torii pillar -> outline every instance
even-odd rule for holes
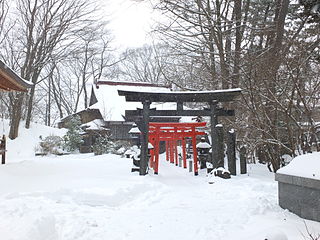
[[[213,167],[216,168],[219,161],[217,151],[218,153],[217,145],[218,147],[218,141],[217,137],[216,126],[218,123],[218,117],[216,112],[217,106],[217,102],[215,101],[211,101],[213,102],[209,102],[210,109],[211,113],[210,120],[211,136],[212,154],[211,156],[212,158]]]
[[[147,174],[148,160],[148,141],[149,135],[148,137],[149,131],[150,109],[150,106],[151,102],[147,100],[146,100],[144,101],[143,102],[143,116],[142,121],[139,125],[138,127],[139,127],[142,134],[141,135],[141,145],[140,162],[139,175],[145,175]]]

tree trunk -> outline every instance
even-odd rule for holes
[[[35,92],[35,90],[36,84],[40,75],[40,71],[35,70],[35,71],[32,76],[32,83],[34,84],[31,88],[29,95],[27,109],[26,123],[25,126],[28,130],[30,127],[30,125],[32,117],[33,103]]]
[[[239,86],[240,78],[240,67],[241,47],[241,42],[242,38],[241,29],[241,11],[242,1],[240,0],[235,0],[234,2],[235,6],[234,10],[235,12],[236,32],[235,46],[234,65],[232,83],[232,88],[237,87]]]
[[[12,108],[11,109],[10,129],[9,134],[9,138],[12,140],[18,137],[19,126],[22,114],[22,107],[23,103],[24,93],[17,93],[15,94],[11,93],[10,98]]]
[[[52,77],[49,77],[48,86],[48,100],[46,110],[46,125],[49,126],[51,125],[51,80],[50,78]]]
[[[30,127],[32,112],[33,105],[33,101],[35,90],[35,86],[32,86],[31,89],[29,96],[27,107],[27,114],[26,119],[25,128],[29,129]]]

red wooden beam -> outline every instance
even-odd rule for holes
[[[169,161],[169,143],[170,142],[166,141],[166,160]]]
[[[154,163],[154,174],[158,174],[159,162],[159,136],[158,134],[155,138],[154,151],[155,156]],[[159,128],[157,128],[156,132],[160,131],[159,130]]]
[[[192,144],[193,150],[193,154],[194,170],[194,174],[197,175],[198,175],[198,165],[197,156],[196,141],[196,135],[195,128],[193,128]]]
[[[167,123],[169,122],[162,123],[158,122],[150,122],[149,124],[149,128],[151,126],[157,127],[155,126],[166,127],[204,127],[206,126],[206,122],[202,122],[188,123],[183,123],[171,122]]]
[[[174,151],[173,142],[174,141],[170,140],[170,163],[174,163]]]
[[[172,133],[168,132],[160,132],[159,135],[160,138],[171,140],[178,139],[178,140],[185,137],[192,137],[194,134],[194,133],[190,132],[188,132],[178,133],[175,137]],[[196,135],[206,135],[206,133],[204,132],[195,131],[195,134]],[[150,134],[149,132],[149,136],[154,137],[157,135],[155,132],[151,132]]]
[[[183,167],[186,168],[187,168],[187,164],[186,159],[187,158],[186,153],[186,143],[185,138],[182,138],[182,151],[183,163]]]

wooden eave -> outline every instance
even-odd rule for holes
[[[8,67],[0,60],[0,89],[7,91],[16,91],[27,92],[27,89],[33,86],[33,84],[29,83],[20,77],[13,71]]]

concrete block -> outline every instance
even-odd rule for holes
[[[317,180],[298,177],[294,176],[288,177],[288,175],[279,174],[276,178],[278,180],[279,200],[279,204],[282,208],[287,209],[292,212],[303,218],[320,222],[320,186]]]

